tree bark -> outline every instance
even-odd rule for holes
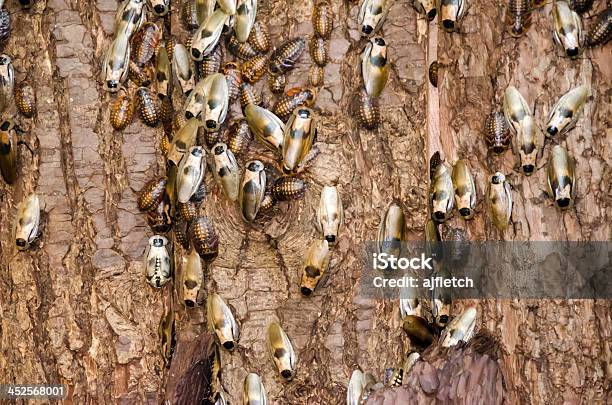
[[[234,309],[241,328],[240,345],[232,355],[222,351],[222,382],[233,404],[241,403],[242,385],[247,372],[258,372],[266,387],[271,404],[343,404],[349,375],[358,366],[381,379],[386,368],[395,366],[410,346],[399,320],[397,302],[362,298],[358,293],[363,243],[374,240],[383,211],[393,199],[401,200],[407,219],[408,240],[421,240],[427,215],[428,155],[437,147],[448,162],[467,158],[474,175],[480,201],[475,221],[454,218],[444,227],[465,229],[472,240],[610,240],[610,91],[612,58],[608,47],[585,52],[584,58],[574,61],[560,57],[551,40],[550,3],[533,13],[531,29],[518,41],[503,33],[504,6],[473,0],[459,34],[447,34],[419,19],[408,2],[394,2],[383,29],[392,64],[391,77],[381,99],[382,125],[375,131],[362,130],[354,118],[354,102],[362,85],[358,59],[364,44],[356,27],[358,3],[333,0],[334,28],[329,44],[330,60],[315,106],[319,119],[318,156],[301,177],[309,184],[304,200],[279,204],[272,213],[250,225],[243,222],[237,207],[227,200],[210,175],[206,179],[208,194],[200,212],[214,219],[221,243],[219,256],[209,269],[208,291],[217,291]],[[36,90],[38,115],[33,119],[18,118],[35,155],[20,148],[19,180],[12,187],[0,181],[0,383],[60,383],[69,386],[65,404],[160,404],[165,397],[169,372],[162,362],[158,324],[174,288],[170,283],[160,293],[146,285],[141,257],[151,232],[136,205],[136,192],[152,177],[165,174],[165,162],[158,145],[164,131],[147,127],[137,119],[123,132],[114,132],[109,122],[110,97],[97,81],[100,61],[112,38],[116,1],[50,0],[37,2],[29,12],[12,2],[8,4],[14,28],[4,52],[12,56],[17,82],[27,77]],[[605,300],[483,300],[454,302],[454,315],[470,304],[478,304],[478,329],[487,330],[499,342],[500,356],[496,359],[508,403],[607,403],[611,378],[611,305]],[[508,83],[516,86],[530,103],[536,103],[536,121],[542,126],[547,112],[563,93],[580,84],[590,84],[593,95],[572,133],[562,142],[577,161],[577,201],[575,209],[561,213],[544,194],[546,153],[531,178],[514,172],[511,151],[496,159],[488,156],[481,131],[486,115],[497,106]],[[345,207],[345,222],[333,253],[328,278],[310,299],[302,296],[298,287],[303,256],[312,240],[320,237],[313,224],[322,186],[337,185]],[[313,2],[260,1],[257,19],[269,25],[273,45],[295,36],[310,37]],[[41,246],[26,252],[16,251],[11,235],[16,204],[33,191],[46,202]],[[493,229],[483,200],[489,175],[497,169],[512,176],[514,207],[511,228],[502,236]],[[277,319],[293,341],[299,358],[297,378],[286,384],[275,371],[265,343],[266,326]],[[176,304],[177,350],[199,339],[206,328],[205,306],[187,310]],[[306,51],[288,78],[287,88],[306,85],[311,59]],[[427,83],[428,62],[437,58],[441,67],[437,92]],[[188,36],[178,20],[180,4],[173,2],[172,32],[184,43]],[[255,144],[247,155],[276,165],[274,155]],[[258,84],[268,105],[274,103],[264,79]],[[241,116],[239,105],[232,106],[232,118]],[[184,101],[175,93],[175,108]],[[177,263],[184,252],[177,247]]]

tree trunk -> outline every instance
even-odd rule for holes
[[[381,99],[382,125],[375,132],[361,129],[354,118],[354,101],[362,84],[358,59],[364,44],[356,27],[358,3],[333,0],[334,30],[329,44],[330,60],[315,106],[319,119],[318,156],[301,177],[309,184],[304,200],[278,204],[272,213],[251,225],[244,223],[236,206],[227,200],[210,175],[206,179],[208,194],[200,210],[215,221],[221,243],[219,256],[209,269],[208,291],[217,291],[234,309],[241,328],[240,345],[234,353],[222,352],[222,381],[233,405],[241,402],[243,380],[249,371],[261,375],[270,401],[275,404],[343,404],[349,375],[358,366],[381,379],[385,368],[394,366],[410,347],[398,317],[397,302],[360,298],[359,283],[363,243],[374,240],[383,211],[394,198],[400,200],[405,210],[409,240],[421,240],[427,215],[428,156],[437,148],[449,163],[461,158],[469,160],[481,202],[474,222],[453,218],[446,227],[465,229],[472,240],[610,240],[610,91],[612,58],[608,47],[586,52],[582,60],[561,58],[551,39],[550,3],[533,13],[531,29],[518,41],[503,33],[505,6],[472,0],[459,34],[448,34],[421,20],[407,2],[395,2],[383,28],[392,63],[391,77]],[[158,145],[164,131],[147,127],[137,119],[123,132],[113,131],[109,121],[109,96],[97,81],[100,61],[111,40],[117,3],[113,0],[83,1],[38,1],[30,11],[21,10],[15,1],[4,6],[10,10],[14,28],[4,51],[13,58],[17,82],[27,77],[36,89],[38,115],[33,119],[17,118],[35,155],[20,148],[19,180],[12,187],[0,181],[0,317],[0,383],[60,383],[68,386],[67,404],[139,403],[158,404],[166,397],[166,382],[173,379],[162,361],[157,327],[172,294],[172,284],[157,292],[146,285],[141,257],[151,232],[136,205],[136,192],[150,179],[165,172],[165,162]],[[454,302],[453,314],[470,304],[478,304],[478,329],[486,329],[500,344],[499,366],[508,403],[606,403],[612,376],[610,302],[589,300],[482,300]],[[500,103],[507,84],[515,85],[530,103],[536,103],[536,117],[539,124],[560,95],[580,84],[590,84],[593,96],[564,145],[577,160],[577,208],[561,213],[544,194],[546,156],[530,178],[514,172],[511,151],[499,158],[488,156],[481,132],[486,115]],[[318,233],[313,224],[323,184],[337,185],[343,201],[345,217],[326,282],[310,298],[302,297],[298,287],[303,255]],[[269,24],[273,45],[295,36],[310,37],[313,2],[259,1],[258,20]],[[16,250],[11,235],[16,204],[33,191],[45,201],[43,234],[39,247],[22,253]],[[514,207],[511,227],[502,236],[493,229],[483,200],[489,175],[496,169],[512,176]],[[267,324],[278,319],[292,339],[300,362],[295,380],[286,384],[276,372],[265,345]],[[206,329],[205,306],[186,310],[181,304],[175,307],[179,351]],[[287,88],[306,85],[311,59],[306,51],[288,78]],[[172,32],[184,43],[188,36],[178,19],[180,5],[173,0]],[[437,58],[441,66],[437,91],[427,83],[428,64]],[[275,155],[254,144],[248,155],[274,165]],[[274,102],[264,79],[258,84],[268,105]],[[240,117],[239,105],[232,106],[232,117]],[[184,102],[175,90],[175,108]],[[177,263],[184,252],[176,247]],[[189,356],[174,356],[188,363]]]

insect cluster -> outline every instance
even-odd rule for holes
[[[312,62],[309,75],[310,84],[315,87],[323,85],[324,68],[328,61],[329,56],[329,47],[328,42],[333,29],[333,12],[329,1],[325,0],[321,0],[316,3],[312,17],[312,22],[314,33],[310,40],[309,49]]]

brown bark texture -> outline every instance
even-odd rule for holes
[[[319,124],[317,146],[321,152],[301,176],[309,185],[303,200],[278,203],[271,213],[248,225],[241,219],[238,207],[226,198],[209,173],[206,178],[207,195],[200,211],[214,220],[220,241],[219,256],[208,270],[207,290],[217,292],[230,304],[241,327],[239,347],[231,354],[222,351],[222,382],[233,404],[241,403],[243,380],[249,371],[261,375],[271,404],[344,404],[349,376],[357,366],[382,380],[385,368],[394,367],[411,346],[399,321],[397,302],[359,297],[362,243],[374,240],[382,214],[393,199],[401,201],[407,219],[408,239],[421,240],[427,215],[428,157],[438,145],[446,162],[467,159],[473,171],[480,201],[474,221],[453,218],[442,229],[463,228],[472,240],[610,240],[611,97],[612,65],[610,46],[587,51],[578,61],[564,58],[552,42],[551,3],[533,12],[532,25],[524,37],[512,40],[504,31],[505,3],[471,0],[459,33],[448,34],[420,19],[407,0],[394,2],[383,28],[392,68],[389,81],[380,100],[382,125],[372,132],[360,128],[353,116],[361,84],[359,56],[365,44],[357,28],[358,2],[332,0],[334,27],[329,43],[329,60],[315,106]],[[172,282],[158,292],[145,283],[142,256],[151,231],[136,205],[136,194],[150,178],[165,174],[165,160],[158,146],[164,130],[145,126],[137,117],[123,132],[113,131],[109,121],[111,97],[97,80],[101,58],[112,40],[116,1],[40,0],[27,12],[13,0],[4,5],[11,11],[13,30],[4,52],[12,56],[17,83],[27,77],[37,91],[37,115],[32,119],[17,117],[35,154],[19,150],[19,179],[12,187],[0,180],[0,383],[58,383],[68,385],[66,404],[160,404],[177,385],[177,376],[203,348],[193,348],[206,331],[205,306],[187,310],[175,299],[178,363],[166,370],[160,352],[159,321],[171,300]],[[454,302],[453,314],[474,303],[478,308],[477,328],[494,336],[500,354],[480,353],[471,346],[449,350],[434,347],[414,371],[419,374],[441,369],[439,383],[466,386],[495,397],[491,402],[553,404],[607,403],[612,379],[612,326],[609,300],[481,300]],[[544,193],[549,143],[534,175],[528,178],[515,171],[512,151],[495,158],[488,154],[481,131],[488,112],[501,106],[504,88],[514,84],[534,107],[540,127],[555,101],[570,88],[589,83],[593,93],[575,129],[562,143],[577,160],[577,207],[562,213]],[[322,185],[338,186],[346,214],[325,282],[311,297],[302,297],[298,287],[303,257],[309,244],[320,236],[313,224]],[[273,46],[295,36],[311,38],[313,0],[303,1],[259,1],[257,19],[269,26]],[[17,203],[34,191],[45,201],[41,245],[25,252],[17,252],[11,234]],[[493,228],[484,203],[489,175],[497,169],[509,175],[514,203],[511,227],[502,235]],[[271,321],[279,321],[293,342],[299,360],[296,379],[287,383],[277,374],[266,346],[266,328]],[[307,85],[311,61],[307,50],[289,75],[287,88]],[[440,391],[423,392],[416,379],[401,387],[420,403],[432,403]],[[179,21],[180,3],[172,0],[172,32],[184,43],[189,36]],[[402,404],[412,401],[386,390],[367,403]],[[254,143],[247,155],[275,165],[275,155]],[[436,59],[441,64],[437,90],[427,80],[428,63]],[[265,79],[258,83],[269,106],[274,100]],[[447,377],[461,369],[473,372],[464,380]],[[473,396],[456,396],[457,403],[476,403]],[[174,106],[179,109],[184,99],[175,89]],[[240,106],[232,105],[232,117],[241,117]],[[176,244],[176,263],[186,253]]]

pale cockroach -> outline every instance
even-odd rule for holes
[[[582,14],[590,10],[592,6],[593,2],[593,0],[569,0],[569,2],[570,8],[579,14]]]
[[[547,180],[548,192],[550,196],[554,201],[557,207],[562,210],[566,210],[573,206],[575,199],[575,160],[568,154],[567,150],[559,145],[555,145],[552,149],[551,154],[549,158],[547,170]]]
[[[309,73],[309,82],[311,86],[316,87],[320,86],[323,84],[324,76],[324,69],[320,66],[314,64],[310,66]]]
[[[314,105],[317,95],[317,90],[313,88],[303,88],[297,87],[288,90],[276,103],[272,109],[272,112],[283,121],[285,121],[289,118],[296,108],[301,106],[310,107]]]
[[[3,49],[10,36],[12,28],[11,25],[11,19],[10,12],[4,8],[0,8],[0,49]]]
[[[216,73],[204,79],[204,90],[206,97],[206,99],[202,113],[202,124],[207,132],[218,132],[222,123],[223,124],[226,118],[229,105],[229,90],[227,85],[227,81],[224,75],[220,73]]]
[[[225,143],[218,143],[212,147],[212,152],[214,156],[213,164],[214,168],[213,174],[215,179],[223,190],[225,195],[232,201],[237,201],[239,193],[240,181],[240,174],[238,164],[232,152]]]
[[[211,333],[215,335],[220,345],[226,350],[230,351],[234,349],[237,345],[240,335],[239,325],[238,325],[230,308],[221,297],[218,293],[211,293],[207,299],[207,317],[208,327]]]
[[[248,42],[243,43],[238,40],[235,35],[230,35],[227,41],[227,49],[235,56],[239,58],[244,60],[248,60],[256,56],[260,53]]]
[[[434,221],[432,219],[428,219],[426,223],[424,228],[425,238],[425,249],[427,257],[433,257],[437,261],[441,261],[443,258],[443,250],[441,242],[441,237],[438,228],[438,224]]]
[[[246,119],[240,119],[232,122],[228,130],[228,146],[231,151],[236,155],[241,156],[247,152],[250,145],[253,139],[253,137]]]
[[[165,196],[154,210],[147,212],[145,217],[148,224],[155,234],[163,234],[169,232],[172,228],[172,219],[170,213],[170,202],[167,196]]]
[[[15,103],[18,110],[22,115],[28,118],[32,118],[36,113],[36,94],[34,89],[27,80],[22,80],[15,88],[14,96],[15,98]]]
[[[436,88],[437,88],[438,84],[438,63],[437,61],[433,61],[430,65],[428,70],[428,74],[429,80],[432,86]]]
[[[149,0],[150,5],[152,10],[155,15],[159,17],[163,17],[167,15],[170,9],[170,0]]]
[[[329,39],[331,35],[333,28],[333,12],[330,4],[328,0],[323,0],[317,2],[314,8],[312,16],[312,23],[315,35],[323,39]]]
[[[207,94],[206,93],[206,89],[209,83],[206,78],[199,81],[194,88],[185,101],[183,109],[184,109],[184,115],[186,119],[197,118],[200,116],[204,108],[206,101]]]
[[[284,137],[284,132],[285,126],[281,120],[273,113],[265,109],[254,104],[248,104],[244,110],[246,119],[248,123],[250,130],[261,143],[270,149],[277,152],[282,153],[282,144]]]
[[[17,178],[17,147],[19,143],[15,131],[15,125],[13,120],[9,119],[10,120],[4,120],[0,125],[0,170],[5,182],[9,184],[13,184]]]
[[[121,88],[119,93],[116,98],[111,104],[110,109],[110,120],[112,127],[116,130],[121,131],[127,127],[131,123],[134,110],[134,104],[129,93],[125,88]]]
[[[284,132],[282,155],[282,169],[285,174],[290,174],[295,172],[304,158],[310,151],[317,136],[317,127],[313,111],[304,107],[300,107],[294,111],[286,125]]]
[[[297,361],[297,357],[290,339],[280,325],[273,321],[268,327],[268,347],[277,369],[282,377],[286,380],[290,380],[295,376]]]
[[[244,382],[243,393],[243,397],[242,401],[243,405],[268,405],[266,391],[261,379],[257,374],[253,373],[249,373],[246,377]]]
[[[173,163],[177,167],[181,160],[191,147],[195,145],[199,124],[199,120],[196,118],[191,118],[183,125],[173,137],[168,154],[168,161]]]
[[[185,203],[189,201],[199,187],[205,176],[206,164],[206,151],[200,146],[194,146],[189,149],[189,154],[184,157],[180,162],[177,174],[176,182],[177,200],[181,203]]]
[[[436,4],[436,0],[413,0],[412,4],[416,11],[422,15],[427,18],[428,21],[433,21],[437,14]]]
[[[522,171],[526,176],[530,176],[535,171],[537,160],[544,143],[543,136],[535,122],[533,116],[527,115],[520,123],[513,145],[514,153],[519,156],[520,167]]]
[[[585,44],[589,47],[602,46],[606,44],[612,37],[612,7],[608,7],[607,9],[600,13],[597,17],[597,21],[588,33],[586,37]]]
[[[400,258],[401,244],[404,240],[405,228],[406,224],[404,212],[397,202],[392,202],[386,212],[379,225],[377,239],[377,249],[378,253],[384,253]]]
[[[168,250],[169,243],[168,239],[163,236],[155,235],[150,237],[144,255],[144,264],[146,277],[149,284],[155,288],[159,289],[169,281],[172,275],[172,260]]]
[[[141,119],[147,126],[156,127],[159,122],[161,113],[159,105],[151,90],[145,87],[140,87],[136,92],[136,106],[139,112],[139,115]]]
[[[248,43],[257,51],[261,53],[267,53],[270,49],[270,37],[268,29],[266,25],[262,23],[256,21],[253,26],[249,35],[248,39]]]
[[[155,73],[153,67],[149,64],[142,66],[137,65],[134,61],[130,61],[128,65],[128,76],[131,81],[138,87],[148,87],[152,83]]]
[[[138,30],[144,22],[146,18],[145,7],[145,0],[125,0],[118,9],[116,13],[114,34],[115,32],[115,38],[125,36],[129,40]]]
[[[191,60],[188,52],[186,48],[183,44],[178,43],[174,45],[173,52],[172,68],[181,88],[183,94],[188,94],[194,87],[195,78]]]
[[[531,19],[531,0],[509,0],[507,12],[507,17],[508,33],[515,38],[522,36],[526,31],[530,25]]]
[[[172,301],[162,317],[158,328],[158,332],[160,339],[160,349],[165,367],[170,368],[170,362],[174,353],[176,343],[175,320],[175,315],[172,303]]]
[[[212,15],[215,10],[217,2],[216,0],[195,0],[195,6],[196,18],[198,22],[198,26],[206,22],[207,19]]]
[[[315,290],[320,281],[328,269],[330,257],[330,250],[328,240],[315,240],[311,245],[306,254],[303,264],[303,268],[300,285],[300,291],[305,296],[310,296]]]
[[[507,150],[510,144],[512,137],[505,115],[498,111],[494,111],[487,116],[484,127],[485,141],[489,149],[495,153],[500,154]]]
[[[295,177],[283,176],[276,179],[271,188],[272,198],[276,201],[285,201],[301,199],[304,195],[306,190],[306,183],[302,180]]]
[[[457,345],[460,341],[467,342],[473,337],[476,322],[477,312],[476,307],[467,307],[460,316],[455,318],[449,323],[441,337],[441,343],[442,347],[451,347]]]
[[[163,96],[167,97],[172,95],[172,74],[170,61],[164,42],[159,47],[157,53],[155,62],[155,66],[157,86],[157,92],[159,96]]]
[[[14,235],[15,244],[18,250],[23,251],[28,249],[35,240],[39,237],[40,229],[40,212],[41,208],[38,194],[32,193],[19,204],[17,208],[17,214],[15,220]]]
[[[221,10],[222,9],[227,15],[232,15],[236,14],[237,6],[237,0],[217,0],[217,4]]]
[[[199,255],[206,264],[212,263],[216,258],[218,254],[219,240],[217,232],[213,223],[209,218],[203,216],[196,219],[191,223],[189,231],[191,242]]]
[[[234,102],[238,98],[240,94],[240,87],[242,83],[242,78],[240,70],[238,64],[235,62],[226,62],[221,70],[221,71],[225,76],[227,82],[229,99],[230,104]]]
[[[431,293],[431,305],[432,314],[435,325],[439,328],[444,328],[449,323],[452,304],[452,296],[450,288],[443,288],[435,286]],[[438,269],[434,276],[439,277],[444,277],[444,279],[449,279],[452,277],[449,269],[447,265],[443,263],[442,268]]]
[[[162,31],[155,23],[149,22],[145,22],[132,38],[131,41],[130,59],[139,66],[143,66],[153,59],[154,56],[162,36]]]
[[[344,223],[344,214],[342,201],[335,186],[324,186],[321,192],[320,202],[318,207],[316,224],[318,229],[323,235],[324,239],[332,246],[335,244],[338,234],[340,226]]]
[[[439,164],[435,170],[431,185],[430,196],[431,218],[437,222],[443,222],[449,219],[454,206],[454,193],[453,182],[450,171],[445,164]]]
[[[193,36],[191,42],[191,49],[190,54],[192,59],[196,61],[202,61],[204,57],[212,52],[217,45],[224,27],[224,25],[229,17],[223,10],[217,8],[208,18],[196,31]]]
[[[472,219],[474,215],[474,211],[476,203],[476,190],[474,181],[466,161],[462,160],[458,160],[453,167],[452,177],[452,181],[454,189],[454,197],[456,205],[460,215],[465,219]]]
[[[579,54],[583,43],[582,24],[580,16],[576,12],[571,10],[567,2],[559,0],[554,2],[553,7],[553,25],[554,27],[553,36],[555,43],[563,49],[567,57],[572,58],[576,58]]]
[[[353,371],[349,380],[347,391],[347,395],[346,402],[347,405],[361,405],[363,404],[361,400],[365,390],[366,386],[369,386],[374,379],[369,373],[364,373],[358,369]]]
[[[254,87],[247,83],[242,83],[240,87],[240,102],[242,110],[244,111],[247,105],[252,104],[259,106],[263,105],[263,99],[261,95]]]
[[[280,75],[278,76],[269,76],[268,80],[268,84],[271,92],[274,94],[282,94],[284,91],[286,84],[287,80],[286,75]]]
[[[508,226],[511,216],[513,204],[510,185],[507,183],[506,178],[502,173],[496,172],[491,178],[490,188],[489,190],[488,197],[490,205],[492,220],[493,224],[501,231],[504,231]]]
[[[369,37],[374,35],[382,26],[393,2],[392,0],[361,0],[360,9],[358,16],[358,23],[361,35]]]
[[[145,185],[137,194],[137,205],[140,211],[147,212],[155,209],[163,199],[166,187],[167,180],[164,176],[148,181]]]
[[[210,54],[204,57],[201,63],[199,63],[200,67],[199,76],[202,79],[219,72],[223,61],[223,48],[221,44],[218,44]],[[198,63],[195,64],[198,65]]]
[[[320,37],[313,36],[310,41],[309,46],[309,50],[312,61],[316,64],[322,67],[328,63],[328,50],[327,41]]]
[[[254,26],[257,13],[257,0],[237,0],[237,12],[234,29],[237,40],[242,43],[246,43]]]
[[[590,92],[589,86],[583,85],[569,91],[558,100],[549,113],[546,126],[547,136],[552,137],[562,136],[574,127],[583,108],[589,96]]]
[[[105,90],[113,93],[118,91],[121,85],[126,79],[128,75],[130,55],[130,50],[129,39],[127,35],[117,35],[109,47],[102,64],[101,73],[101,78]],[[0,57],[0,73],[3,66],[2,57]],[[0,100],[0,108],[1,106],[1,98]]]
[[[266,54],[262,54],[249,59],[242,64],[241,71],[243,80],[248,83],[252,84],[260,80],[265,73],[266,69],[266,65],[268,62],[268,58]]]
[[[380,37],[376,37],[371,39],[366,46],[361,56],[361,69],[364,86],[368,95],[373,98],[380,96],[388,80],[389,74],[389,65],[387,57],[387,47],[384,39]]]
[[[503,110],[506,120],[510,127],[509,129],[516,135],[522,122],[526,117],[531,115],[530,108],[520,92],[513,86],[509,86],[505,89],[503,104]]]
[[[268,71],[271,75],[275,76],[287,73],[289,71],[294,68],[295,64],[304,51],[306,46],[304,38],[296,37],[298,38],[293,38],[286,41],[273,51],[268,62]]]
[[[457,31],[459,23],[461,19],[465,13],[466,9],[466,0],[438,0],[439,20],[441,25],[445,31],[450,32]]]
[[[380,109],[378,99],[370,97],[364,89],[359,92],[357,111],[357,118],[360,126],[368,130],[373,130],[378,128],[381,122]]]
[[[251,223],[255,218],[260,208],[266,188],[266,175],[263,163],[258,160],[247,162],[239,191],[239,201],[241,210],[241,214],[244,220]]]

